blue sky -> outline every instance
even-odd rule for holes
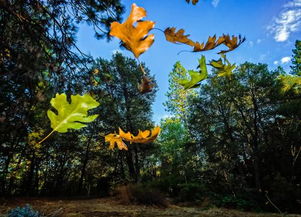
[[[247,61],[258,63],[267,63],[270,69],[280,66],[289,71],[291,52],[297,39],[301,40],[301,0],[200,0],[197,5],[188,4],[183,0],[138,0],[134,1],[128,0],[121,0],[126,8],[123,18],[126,19],[130,11],[132,2],[138,4],[137,5],[146,9],[148,14],[145,20],[151,20],[156,22],[155,27],[163,30],[168,27],[184,28],[192,40],[201,42],[207,40],[208,36],[216,34],[218,36],[224,33],[235,34],[240,34],[246,37],[248,40],[237,49],[227,55],[229,61],[238,64]],[[206,56],[207,60],[216,59],[219,57],[216,53],[219,49],[207,52],[197,53],[184,52],[179,55],[177,53],[182,50],[189,50],[190,47],[183,45],[176,45],[166,41],[163,33],[157,30],[153,30],[150,32],[155,34],[155,42],[149,50],[140,56],[140,60],[145,62],[146,66],[151,70],[151,74],[155,75],[159,88],[153,108],[153,120],[158,123],[160,119],[169,115],[162,104],[167,99],[165,95],[168,89],[168,75],[176,61],[180,61],[185,68],[194,70],[198,63],[198,59],[202,54]],[[116,37],[109,43],[104,40],[95,40],[92,28],[86,25],[81,25],[78,32],[77,43],[81,50],[96,57],[100,57],[110,59],[114,52],[119,51],[119,41]],[[129,57],[133,57],[132,53],[126,50],[120,50],[123,54]]]

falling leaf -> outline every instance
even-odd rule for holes
[[[241,45],[246,39],[244,36],[243,38],[240,34],[238,37],[234,36],[233,35],[231,39],[229,35],[223,35],[224,40],[223,44],[229,48],[228,50],[223,50],[218,53],[226,53],[235,49]]]
[[[233,70],[237,67],[236,66],[235,64],[231,64],[228,60],[224,54],[221,54],[222,59],[221,57],[219,60],[214,60],[210,61],[209,65],[210,65],[217,70],[217,75],[218,77],[222,76],[226,76],[229,77],[233,74]]]
[[[150,130],[140,131],[140,129],[137,136],[133,136],[132,141],[132,142],[137,143],[148,143],[152,142],[156,139],[159,134],[161,129],[159,128],[161,127],[155,127],[155,128],[150,131],[152,132],[148,131]]]
[[[133,137],[133,136],[130,132],[126,133],[120,128],[119,129],[119,133],[120,137],[126,140],[127,141],[131,141]]]
[[[138,86],[138,90],[139,88],[140,93],[144,94],[145,93],[151,92],[154,86],[153,82],[146,76],[143,76],[141,80],[141,82]]]
[[[208,75],[205,56],[202,56],[200,60],[199,58],[199,67],[198,65],[199,71],[188,70],[188,72],[191,78],[189,79],[179,79],[178,82],[181,85],[186,89],[195,88],[199,86],[201,81],[207,78],[208,76]]]
[[[193,52],[197,52],[206,51],[214,49],[223,43],[224,41],[223,37],[219,37],[217,40],[215,34],[213,37],[209,36],[207,42],[205,43],[201,43],[201,44],[198,42],[195,43]]]
[[[195,44],[195,42],[194,42],[188,38],[191,35],[184,35],[185,30],[181,29],[176,32],[176,28],[172,27],[169,27],[164,30],[164,33],[167,41],[174,43],[179,43],[188,44],[186,45],[194,46]]]
[[[87,126],[86,123],[92,122],[94,120],[99,116],[97,115],[88,115],[88,110],[98,107],[99,103],[92,98],[88,93],[82,96],[78,95],[71,95],[71,103],[68,102],[66,94],[62,94],[58,94],[53,98],[52,98],[50,102],[53,107],[57,110],[57,114],[50,110],[47,111],[47,114],[51,122],[51,126],[53,130],[61,133],[65,133],[69,129],[80,129]]]
[[[105,136],[105,142],[110,142],[109,149],[114,149],[116,143],[118,148],[120,150],[124,149],[127,150],[128,150],[128,149],[126,145],[122,140],[122,137],[118,135],[114,134],[109,134]]]
[[[154,40],[154,34],[147,35],[150,30],[154,28],[155,22],[151,21],[141,21],[142,18],[146,16],[146,11],[143,7],[139,7],[135,4],[132,4],[132,8],[131,12],[129,16],[125,22],[121,24],[117,22],[113,22],[111,25],[111,29],[110,34],[112,36],[118,37],[123,43],[125,47],[133,53],[136,58],[137,58],[149,48],[153,44]],[[136,26],[133,25],[137,22]]]
[[[195,42],[188,38],[190,36],[189,34],[185,35],[185,30],[181,29],[177,31],[176,32],[176,28],[172,27],[169,27],[165,29],[164,33],[167,41],[178,44],[185,44],[190,46],[193,47],[193,52],[199,52],[206,51],[214,49],[222,44],[223,44],[229,48],[228,50],[224,50],[219,52],[220,53],[225,53],[231,51],[235,49],[242,44],[245,40],[245,38],[242,38],[240,34],[238,37],[232,36],[232,38],[231,39],[229,35],[223,35],[218,38],[214,35],[215,36],[209,36],[207,41],[205,43]]]
[[[132,143],[148,143],[152,142],[156,139],[160,132],[160,127],[155,127],[155,128],[150,131],[151,130],[147,130],[143,131],[139,130],[137,136],[135,136],[130,132],[125,133],[120,127],[119,130],[119,135],[115,133],[116,134],[109,134],[105,136],[105,141],[110,143],[109,149],[113,149],[115,146],[115,142],[120,150],[122,149],[129,150],[123,141],[123,140]]]
[[[192,4],[195,5],[197,4],[199,0],[192,0]],[[186,0],[187,3],[190,3],[191,0]]]

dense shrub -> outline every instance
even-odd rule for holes
[[[37,211],[36,211],[29,205],[27,204],[23,207],[17,207],[9,211],[8,216],[9,217],[41,217],[41,214]]]
[[[164,196],[159,190],[152,188],[150,188],[145,185],[139,184],[135,184],[137,185],[133,185],[121,186],[116,189],[118,197],[124,203],[134,203],[146,205],[153,205],[161,207],[165,207],[169,206]]]
[[[172,197],[176,197],[178,196],[181,189],[180,185],[183,183],[185,183],[185,181],[183,177],[175,176],[169,175],[171,176],[164,176],[159,178],[159,179],[149,182],[146,184],[149,188],[153,188],[158,189],[163,192],[168,194],[168,195]]]
[[[199,183],[186,183],[184,184],[179,184],[180,191],[179,192],[177,199],[179,201],[196,201],[200,200],[205,197],[206,191],[206,187],[203,185]]]
[[[213,202],[215,206],[234,209],[247,210],[260,211],[260,209],[258,205],[255,201],[245,198],[241,196],[225,195],[215,195],[214,198]]]
[[[268,187],[270,188],[266,193],[270,200],[282,211],[300,212],[301,211],[300,206],[300,201],[301,190],[300,186],[296,185],[294,185],[289,181],[285,178],[279,174],[276,175],[272,180],[271,178],[270,184]],[[274,210],[275,212],[275,209],[269,202],[267,205],[269,210]]]

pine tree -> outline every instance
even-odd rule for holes
[[[292,70],[292,74],[299,75],[301,75],[301,42],[300,40],[296,40],[295,45],[295,49],[293,49],[293,54],[291,70]]]

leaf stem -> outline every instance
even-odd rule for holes
[[[140,67],[140,68],[144,75],[146,75],[146,73],[139,59],[137,58],[136,58]]]
[[[49,134],[40,141],[37,143],[40,144],[45,141],[49,136],[50,138],[50,134],[51,136],[55,131],[56,130],[52,130]]]
[[[159,28],[152,28],[152,30],[158,30],[165,34],[164,32],[165,31]]]

